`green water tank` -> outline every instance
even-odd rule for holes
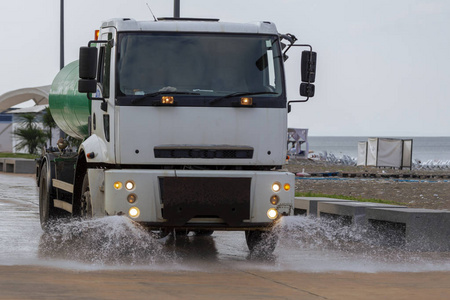
[[[49,105],[51,113],[55,121],[59,128],[72,137],[79,139],[85,139],[88,135],[88,118],[91,113],[91,101],[88,99],[86,94],[82,94],[78,92],[79,69],[78,61],[74,61],[63,68],[56,76],[52,84],[49,96]]]

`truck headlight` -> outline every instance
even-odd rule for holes
[[[125,183],[125,188],[130,191],[134,189],[135,187],[135,183],[132,181],[130,180]]]
[[[271,208],[267,211],[267,215],[269,219],[273,220],[277,218],[278,216],[278,212],[275,208]]]
[[[272,184],[272,190],[275,192],[279,192],[281,188],[281,184],[278,182],[276,182]]]
[[[135,218],[139,217],[140,213],[140,212],[139,208],[135,207],[131,207],[129,210],[129,216],[133,218]]]

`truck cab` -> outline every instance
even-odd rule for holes
[[[57,123],[68,134],[83,139],[75,166],[72,189],[71,212],[90,217],[110,215],[125,215],[153,230],[211,232],[215,230],[244,230],[251,250],[266,239],[273,225],[283,216],[292,215],[295,185],[293,174],[281,170],[286,158],[287,121],[288,105],[286,94],[281,36],[273,23],[265,22],[246,24],[223,23],[217,20],[179,19],[164,19],[138,22],[132,19],[113,19],[103,23],[96,39],[80,50],[80,61],[73,63],[71,72],[79,72],[78,90],[73,93],[74,100],[64,97],[68,92],[59,90],[57,85],[51,93],[50,107]],[[70,75],[58,80],[65,82]],[[80,109],[81,100],[85,108]]]

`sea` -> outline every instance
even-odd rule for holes
[[[344,154],[357,159],[358,147],[358,141],[367,141],[369,137],[359,136],[358,137],[352,136],[334,136],[330,137],[324,136],[308,136],[309,150],[315,153],[322,153],[327,152],[327,154],[333,154],[337,157],[342,157]],[[413,160],[418,160],[424,162],[429,160],[438,161],[445,161],[450,160],[450,137],[388,137],[390,138],[409,139],[413,140],[412,156]]]

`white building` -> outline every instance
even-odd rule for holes
[[[37,105],[30,107],[9,110],[7,113],[12,115],[12,124],[10,132],[12,149],[13,150],[9,152],[18,153],[28,153],[28,149],[25,148],[20,150],[16,149],[16,146],[21,140],[12,133],[17,129],[22,127],[23,120],[21,119],[21,115],[28,114],[36,114],[36,119],[35,119],[37,127],[44,130],[47,130],[47,128],[44,128],[42,121],[43,115],[45,114],[45,110],[48,104],[44,105]],[[46,146],[56,146],[56,143],[59,137],[59,132],[57,129],[53,129],[52,134],[53,136],[51,145]]]
[[[11,152],[13,151],[12,146],[12,121],[13,115],[8,113],[3,113],[1,114],[0,115],[0,152]]]
[[[43,129],[42,122],[42,115],[45,108],[48,104],[48,97],[50,89],[50,86],[40,86],[42,87],[26,88],[20,89],[8,92],[0,96],[0,123],[0,152],[18,152],[14,146],[17,145],[18,141],[12,134],[16,128],[20,125],[19,115],[27,113],[36,113],[38,116],[38,123],[40,123],[39,127]],[[38,105],[24,108],[11,109],[16,105],[29,101],[30,100],[34,101]],[[55,130],[53,135],[52,146],[56,145],[56,142],[59,137],[59,131]],[[27,153],[26,149],[19,151]]]

